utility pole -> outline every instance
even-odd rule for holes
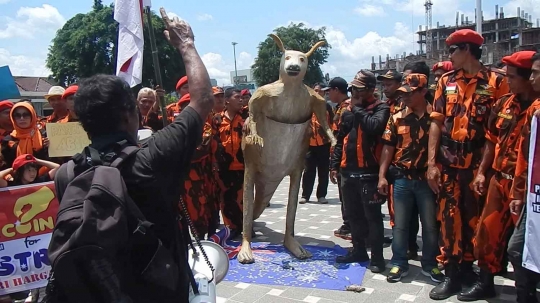
[[[236,55],[235,48],[238,43],[234,42],[232,42],[233,48],[234,59],[235,71],[234,86],[236,87],[238,83],[238,73],[237,68]]]
[[[482,15],[482,1],[480,0],[476,0],[476,30],[481,36],[482,34],[482,24],[483,20]]]

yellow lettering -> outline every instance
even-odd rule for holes
[[[39,220],[39,229],[40,231],[44,231],[48,229],[51,230],[55,229],[54,228],[54,221],[52,217],[48,217],[47,220],[45,220],[41,218]]]
[[[15,225],[16,224],[7,224],[3,226],[1,232],[4,237],[8,238],[12,238],[18,235],[25,235],[29,233],[33,230],[35,232],[41,232],[54,229],[54,221],[53,217],[48,217],[45,219],[41,218],[32,220],[31,223]]]
[[[13,224],[7,224],[3,226],[2,230],[2,234],[6,237],[10,238],[15,236],[16,233],[10,230],[12,230],[14,226]]]
[[[22,224],[26,223],[30,221],[39,214],[45,211],[48,207],[51,201],[54,199],[55,195],[49,187],[44,186],[35,192],[26,196],[19,198],[16,202],[14,208],[14,214],[19,220]],[[23,209],[27,209],[29,205],[30,209],[25,212]]]

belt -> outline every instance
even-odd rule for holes
[[[417,179],[423,177],[427,171],[427,167],[424,167],[416,169],[406,169],[402,168],[392,165],[389,171],[392,170],[392,171],[395,175],[396,179],[404,177],[410,177],[413,179]]]
[[[514,178],[514,176],[501,172],[497,172],[500,177],[504,179],[511,180],[515,179]]]
[[[445,146],[455,151],[460,151],[464,152],[469,153],[473,152],[476,149],[481,148],[484,146],[485,140],[481,139],[477,140],[464,141],[462,142],[456,141],[448,137],[444,136],[441,139],[441,145]]]

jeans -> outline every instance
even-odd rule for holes
[[[514,267],[515,279],[515,286],[517,294],[517,303],[538,303],[536,295],[536,286],[540,281],[540,274],[527,269],[522,266],[522,261],[526,231],[527,205],[524,205],[521,216],[514,230],[514,232],[508,244],[508,257]]]
[[[376,195],[377,189],[377,180],[362,180],[358,178],[352,178],[346,174],[341,174],[341,182],[344,206],[346,210],[350,224],[353,247],[356,249],[365,250],[365,240],[369,237],[371,248],[371,261],[380,262],[384,261],[383,252],[384,228],[381,211],[381,204],[369,203],[368,199]],[[371,195],[363,195],[362,192],[366,188],[370,189]]]
[[[422,242],[423,242],[421,263],[423,270],[430,272],[432,269],[437,267],[436,257],[438,253],[438,231],[436,221],[436,208],[435,195],[426,181],[401,178],[394,181],[393,196],[395,217],[394,222],[392,248],[393,256],[390,263],[396,266],[407,272],[409,266],[407,256],[407,252],[409,245],[409,231],[412,212],[416,204],[422,226]]]
[[[329,180],[330,150],[330,144],[319,146],[310,146],[305,159],[305,167],[302,180],[302,198],[309,200],[313,190],[316,174],[318,171],[318,184],[316,194],[317,199],[326,197]]]

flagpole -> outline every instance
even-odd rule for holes
[[[151,13],[150,6],[146,6],[145,10],[147,18],[147,22],[149,31],[149,35],[151,46],[153,64],[155,75],[157,85],[162,89],[164,88],[162,79],[160,67],[157,47],[156,45],[155,34],[152,23],[152,18]],[[159,96],[159,101],[161,110],[163,126],[167,126],[168,122],[166,109],[165,104],[164,96]]]

